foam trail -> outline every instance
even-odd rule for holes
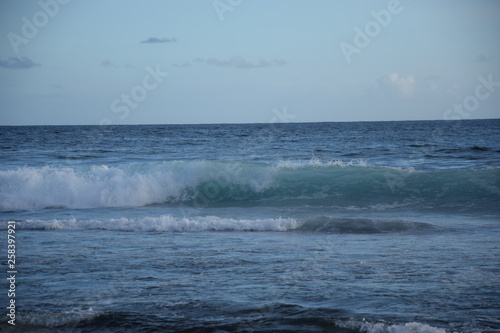
[[[242,219],[222,218],[214,216],[199,217],[193,218],[177,218],[170,215],[164,215],[157,217],[146,217],[139,219],[122,218],[103,220],[93,219],[95,220],[57,219],[47,221],[41,220],[29,220],[17,223],[20,229],[62,230],[102,230],[125,231],[166,232],[176,232],[223,231],[287,231],[297,229],[300,225],[299,221],[291,218],[261,219],[252,220],[246,219]]]
[[[18,229],[51,230],[102,230],[125,231],[154,232],[189,232],[212,231],[267,231],[280,232],[293,231],[297,232],[343,234],[347,233],[354,234],[406,233],[411,232],[423,232],[437,229],[436,227],[428,223],[399,220],[366,219],[360,218],[343,218],[320,216],[306,219],[282,218],[238,219],[213,216],[201,216],[188,218],[169,215],[151,216],[134,219],[125,217],[106,219],[86,219],[78,220],[74,218],[68,219],[36,220],[17,221]]]
[[[19,320],[22,325],[27,325],[37,327],[57,327],[67,325],[75,325],[85,321],[90,321],[98,317],[100,313],[91,308],[86,309],[75,309],[70,311],[56,312],[42,311],[38,312],[24,311],[19,315]]]
[[[339,327],[354,330],[361,332],[372,333],[446,333],[445,329],[434,327],[426,324],[415,322],[411,322],[403,324],[374,323],[363,320],[356,320],[352,319],[350,320],[337,320],[335,324]]]

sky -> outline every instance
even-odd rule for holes
[[[167,124],[359,121],[379,121],[500,118],[500,0],[344,0],[136,0],[2,0],[0,4],[0,125]]]

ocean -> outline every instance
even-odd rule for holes
[[[323,123],[216,124],[198,125],[3,126],[0,132],[0,204],[2,269],[0,330],[16,332],[368,332],[373,333],[500,332],[500,119],[488,120]]]

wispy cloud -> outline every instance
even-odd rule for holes
[[[485,55],[483,54],[479,54],[471,61],[483,63],[490,62],[494,59],[493,58],[492,56]]]
[[[40,63],[36,63],[32,60],[30,58],[26,57],[22,56],[24,57],[10,57],[6,60],[0,60],[0,67],[8,69],[27,69],[41,66],[41,64]]]
[[[177,39],[175,38],[163,38],[151,37],[147,39],[140,42],[141,43],[146,43],[150,44],[159,43],[168,43],[177,42]]]
[[[135,66],[134,66],[129,63],[128,63],[124,65],[118,65],[108,60],[105,60],[101,62],[101,66],[103,67],[112,68],[127,68],[127,69],[131,68],[135,68]]]
[[[439,80],[442,78],[438,75],[430,75],[432,76],[427,76],[422,79],[424,80],[428,80],[430,81]]]
[[[260,68],[286,65],[288,63],[283,59],[276,59],[268,60],[262,59],[257,62],[246,61],[243,57],[239,56],[235,56],[227,60],[223,60],[215,58],[207,58],[209,59],[197,58],[193,59],[193,62],[201,63],[221,67],[244,68]]]
[[[117,66],[110,61],[108,60],[104,60],[106,61],[102,61],[101,64],[102,67],[115,67]]]
[[[174,62],[173,66],[178,67],[190,67],[191,65],[192,64],[188,61],[185,62],[181,64],[175,63]]]

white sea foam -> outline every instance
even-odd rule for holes
[[[74,309],[70,311],[55,312],[43,311],[36,312],[24,311],[19,314],[19,323],[23,325],[37,326],[46,327],[55,327],[73,324],[77,324],[82,321],[92,320],[100,314],[91,308],[86,309]]]
[[[343,328],[355,330],[359,330],[360,332],[373,333],[446,333],[445,329],[434,327],[426,324],[415,322],[411,322],[403,324],[390,324],[382,322],[374,323],[369,322],[364,320],[358,320],[353,319],[349,320],[340,320],[336,321],[336,325]]]
[[[1,171],[0,176],[1,187],[0,196],[0,208],[7,209],[37,209],[53,207],[78,208],[108,207],[119,206],[140,206],[164,201],[171,196],[179,196],[182,189],[182,184],[179,180],[179,176],[164,170],[151,170],[147,173],[133,172],[115,167],[95,166],[87,170],[80,169],[47,167],[41,168],[30,168],[26,167],[15,170]]]
[[[368,165],[367,161],[359,159],[353,160],[346,162],[341,160],[337,160],[323,161],[316,157],[309,160],[281,160],[277,163],[277,167],[281,169],[298,169],[306,167],[334,167],[332,166],[341,167],[357,166],[360,167],[367,167]]]
[[[177,202],[192,198],[197,186],[202,186],[201,190],[208,196],[213,192],[218,192],[229,183],[245,186],[251,190],[257,192],[267,189],[273,182],[273,168],[257,168],[241,167],[235,163],[231,165],[209,161],[179,162],[174,161],[161,163],[137,163],[121,166],[109,167],[104,165],[85,168],[65,168],[49,167],[37,168],[25,167],[14,170],[0,171],[0,209],[27,210],[49,208],[135,207],[168,202]]]
[[[301,225],[297,220],[290,218],[281,218],[257,219],[253,220],[247,219],[236,219],[211,216],[188,218],[179,218],[168,215],[163,215],[156,217],[146,217],[138,219],[122,218],[103,220],[96,219],[88,220],[65,219],[43,220],[28,220],[17,224],[20,229],[68,230],[100,230],[133,231],[167,232],[204,231],[284,231],[295,230]]]

